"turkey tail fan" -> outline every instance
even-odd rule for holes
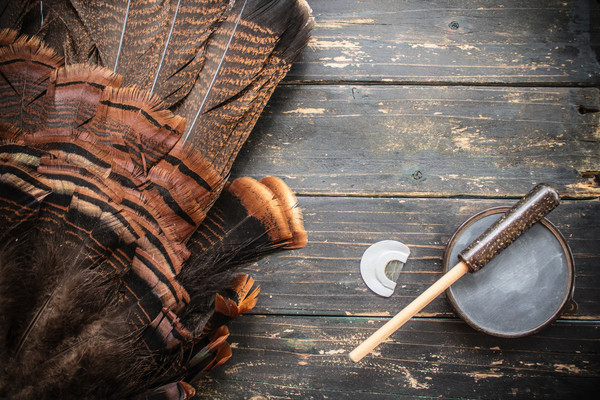
[[[134,85],[141,90],[149,90],[174,112],[188,121],[183,139],[192,143],[222,176],[226,176],[234,160],[279,81],[283,78],[307,42],[313,25],[310,8],[304,0],[182,0],[164,1],[152,0],[141,2],[129,0],[102,1],[63,0],[30,1],[6,7],[5,15],[0,15],[0,27],[19,26],[26,16],[44,23],[38,32],[45,34],[41,37],[70,63],[95,61],[124,77],[123,85]]]
[[[26,0],[20,1],[0,0],[0,28],[7,28],[30,36],[34,36],[41,40],[49,47],[65,58],[69,64],[86,62],[90,61],[100,65],[98,52],[94,45],[90,35],[70,1],[60,0]]]
[[[152,370],[151,352],[143,339],[144,319],[155,318],[149,311],[186,300],[185,292],[169,273],[170,267],[179,270],[185,249],[178,242],[167,237],[168,225],[160,222],[168,213],[155,194],[156,188],[145,184],[155,168],[144,174],[146,162],[139,163],[124,150],[132,148],[127,136],[154,137],[164,131],[161,137],[176,142],[178,136],[161,127],[178,120],[153,109],[154,105],[143,103],[144,97],[128,91],[113,93],[118,81],[97,68],[61,67],[58,58],[36,40],[18,39],[14,33],[0,33],[2,121],[14,127],[0,131],[0,181],[3,187],[1,212],[4,232],[0,264],[2,367],[0,397],[21,398],[55,398],[66,392],[73,397],[119,397],[142,390],[149,381],[141,379]],[[146,116],[165,124],[152,127],[156,135],[149,135],[147,118],[118,111],[111,112],[111,104],[137,103]],[[145,277],[138,267],[144,255],[150,255],[149,263],[172,289],[168,292],[157,292],[162,286]],[[132,154],[149,160],[163,145],[149,146]],[[127,181],[136,181],[142,189],[135,190],[122,184]],[[133,129],[119,134],[116,124]],[[142,216],[137,209],[145,205]]]
[[[234,269],[281,248],[296,249],[306,246],[307,237],[295,196],[283,181],[275,177],[267,177],[258,181],[244,176],[228,184],[209,212],[197,231],[189,238],[188,245],[191,255],[185,267],[177,277],[190,296],[190,302],[180,314],[180,319],[184,326],[197,327],[193,333],[198,339],[188,347],[188,373],[190,377],[206,369],[204,365],[197,366],[199,355],[205,358],[205,350],[197,350],[211,344],[207,341],[229,320],[249,310],[255,305],[259,291],[253,279],[244,274],[236,274]],[[178,356],[178,363],[182,357],[185,361],[187,356]]]
[[[191,255],[187,262],[187,266],[177,278],[187,289],[192,301],[182,318],[188,318],[197,312],[196,307],[200,307],[232,278],[232,270],[236,267],[253,261],[280,248],[294,249],[306,246],[307,238],[295,197],[285,183],[278,178],[268,177],[257,181],[248,177],[235,179],[227,186],[210,211],[200,227],[191,237],[188,243]]]
[[[207,45],[205,66],[197,82],[185,101],[177,105],[176,110],[190,121],[184,138],[203,151],[217,170],[228,171],[278,82],[283,78],[307,41],[312,25],[309,6],[304,2],[296,2],[291,6],[288,2],[266,1],[236,3],[231,15],[213,35],[214,42]],[[245,73],[238,74],[240,67]]]
[[[304,0],[172,1],[128,1],[41,0],[0,3],[0,27],[15,29],[0,31],[0,340],[0,398],[190,399],[195,390],[183,381],[224,363],[231,355],[225,322],[254,307],[260,289],[251,277],[234,273],[237,266],[278,249],[301,248],[307,243],[302,218],[291,190],[277,178],[227,180],[231,164],[275,87],[305,44],[312,24],[309,9]],[[22,33],[37,34],[46,44]]]

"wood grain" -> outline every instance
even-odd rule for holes
[[[596,178],[600,164],[600,92],[595,88],[433,87],[419,86],[284,86],[277,90],[238,159],[233,174],[259,177],[270,174],[280,176],[300,194],[403,196],[521,196],[539,182],[555,184],[562,196],[585,197],[600,195],[600,186]]]
[[[231,325],[234,356],[223,368],[210,373],[200,386],[200,398],[297,399],[463,398],[470,399],[592,398],[600,382],[600,275],[598,269],[600,258],[600,68],[600,3],[595,0],[472,1],[452,0],[442,2],[357,0],[310,1],[317,24],[308,48],[276,91],[235,164],[232,176],[279,175],[298,194],[310,243],[304,249],[273,256],[247,268],[262,286],[255,313]],[[457,318],[443,293],[358,364],[351,362],[347,354],[440,277],[444,249],[454,231],[474,213],[496,206],[510,206],[539,182],[554,184],[565,199],[548,217],[564,235],[575,257],[576,280],[574,296],[579,308],[534,336],[517,339],[501,339],[476,332]],[[406,243],[412,251],[392,298],[376,297],[363,283],[359,270],[360,257],[370,244],[388,238]]]
[[[449,287],[469,271],[469,267],[464,261],[460,261],[415,299],[364,341],[349,354],[350,359],[355,362],[359,361],[368,354],[372,352],[375,348],[403,326],[408,321],[433,300],[443,293]]]
[[[502,1],[449,0],[441,3],[412,0],[402,2],[370,0],[331,0],[310,2],[317,23],[308,49],[294,67],[287,79],[291,81],[312,82],[366,81],[371,82],[414,83],[523,84],[534,85],[561,84],[566,85],[597,84],[600,80],[598,64],[589,42],[589,32],[598,22],[595,12],[599,5],[593,1],[536,0],[525,2],[516,0]]]
[[[534,336],[520,339],[501,339],[477,333],[460,321],[424,319],[414,320],[385,343],[378,347],[378,352],[355,364],[348,359],[348,352],[385,321],[377,318],[333,317],[314,318],[282,316],[248,316],[233,324],[234,357],[221,369],[213,372],[201,383],[200,398],[278,399],[363,399],[432,397],[480,399],[517,398],[589,398],[600,381],[600,349],[597,332],[600,327],[597,323],[582,325],[571,322],[559,323]],[[572,330],[578,330],[578,340],[572,340]]]
[[[516,200],[454,199],[405,199],[303,197],[299,199],[303,208],[309,241],[305,249],[279,254],[250,267],[249,271],[261,286],[261,294],[254,312],[261,314],[327,315],[336,316],[354,315],[373,316],[393,316],[442,276],[442,260],[445,247],[453,233],[465,220],[478,212],[497,206],[511,206]],[[600,201],[565,201],[547,216],[565,236],[574,256],[576,273],[575,299],[579,306],[577,314],[566,318],[584,320],[600,320],[600,276],[596,273],[600,258],[600,238],[596,232],[600,222]],[[375,295],[365,286],[360,275],[359,264],[363,253],[372,243],[386,239],[402,241],[411,249],[411,254],[401,273],[396,291],[391,298],[383,298]],[[454,317],[453,311],[443,294],[430,304],[418,315],[432,317]]]

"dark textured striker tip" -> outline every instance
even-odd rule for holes
[[[520,200],[495,223],[458,255],[459,259],[467,264],[471,272],[476,272],[484,266],[493,258],[512,243],[522,234],[556,207],[560,203],[560,198],[556,190],[545,184],[539,184]]]

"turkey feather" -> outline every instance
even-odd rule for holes
[[[274,89],[307,42],[312,23],[309,6],[302,0],[117,0],[113,2],[86,0],[28,0],[21,2],[1,0],[0,9],[0,58],[0,398],[22,399],[81,398],[116,399],[191,399],[195,389],[182,380],[197,381],[199,375],[231,358],[226,322],[255,306],[260,287],[253,279],[236,271],[238,267],[276,250],[300,248],[308,242],[293,192],[280,179],[270,177],[259,180],[244,177],[228,182],[231,165]]]

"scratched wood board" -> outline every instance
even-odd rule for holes
[[[233,172],[233,176],[248,175],[259,177],[270,174],[280,176],[299,194],[356,195],[448,196],[464,195],[493,197],[524,195],[536,182],[554,183],[563,196],[584,197],[599,196],[598,170],[600,165],[600,117],[599,92],[597,88],[453,87],[339,85],[327,86],[303,85],[278,88],[240,155]]]
[[[597,84],[600,80],[598,63],[590,46],[590,29],[599,23],[597,11],[599,5],[594,1],[534,0],[525,2],[517,0],[502,1],[452,0],[442,2],[362,0],[330,0],[310,2],[316,21],[313,37],[308,48],[287,77],[287,81],[321,81],[325,82],[348,81],[436,83],[445,82],[532,84]]]
[[[233,359],[201,381],[200,398],[292,399],[467,398],[589,398],[600,382],[600,305],[598,263],[600,256],[600,90],[600,67],[596,53],[600,47],[600,3],[596,1],[494,1],[450,0],[445,2],[357,0],[311,1],[317,25],[308,48],[276,91],[236,163],[232,176],[281,176],[299,196],[309,236],[308,247],[270,257],[246,268],[262,287],[256,309],[231,324]],[[455,315],[444,295],[440,296],[359,364],[351,363],[347,353],[440,277],[443,251],[454,230],[471,215],[490,207],[511,204],[539,182],[552,182],[566,199],[549,217],[566,237],[575,257],[576,278],[574,298],[580,308],[534,336],[517,339],[500,339],[474,331]],[[368,245],[387,238],[407,242],[412,252],[393,297],[385,300],[368,291],[359,274],[359,260]]]
[[[400,311],[441,276],[444,249],[454,231],[471,216],[491,207],[512,205],[516,200],[449,199],[405,199],[300,197],[309,241],[305,249],[280,254],[249,267],[249,273],[261,284],[261,296],[253,312],[258,314],[335,315],[391,316]],[[575,315],[564,315],[563,318],[586,320],[600,319],[600,277],[597,273],[600,256],[600,239],[597,234],[597,228],[600,224],[600,201],[565,201],[547,217],[565,236],[574,256],[576,275],[574,298],[580,308]],[[378,241],[387,239],[402,241],[411,249],[411,255],[401,273],[395,294],[389,298],[382,298],[372,293],[363,283],[359,269],[360,258],[368,246]],[[417,315],[424,317],[455,316],[446,298],[443,294]]]
[[[502,398],[591,398],[600,380],[600,361],[597,322],[583,325],[572,322],[561,322],[534,336],[517,339],[501,339],[477,333],[461,321],[414,319],[393,335],[393,340],[382,344],[358,365],[348,360],[348,352],[386,321],[378,318],[333,317],[312,318],[288,316],[248,316],[232,324],[233,335],[229,338],[234,346],[234,357],[221,369],[211,372],[198,391],[200,398],[275,399],[326,399],[435,398],[495,399]],[[577,330],[578,340],[573,340],[573,330]]]

